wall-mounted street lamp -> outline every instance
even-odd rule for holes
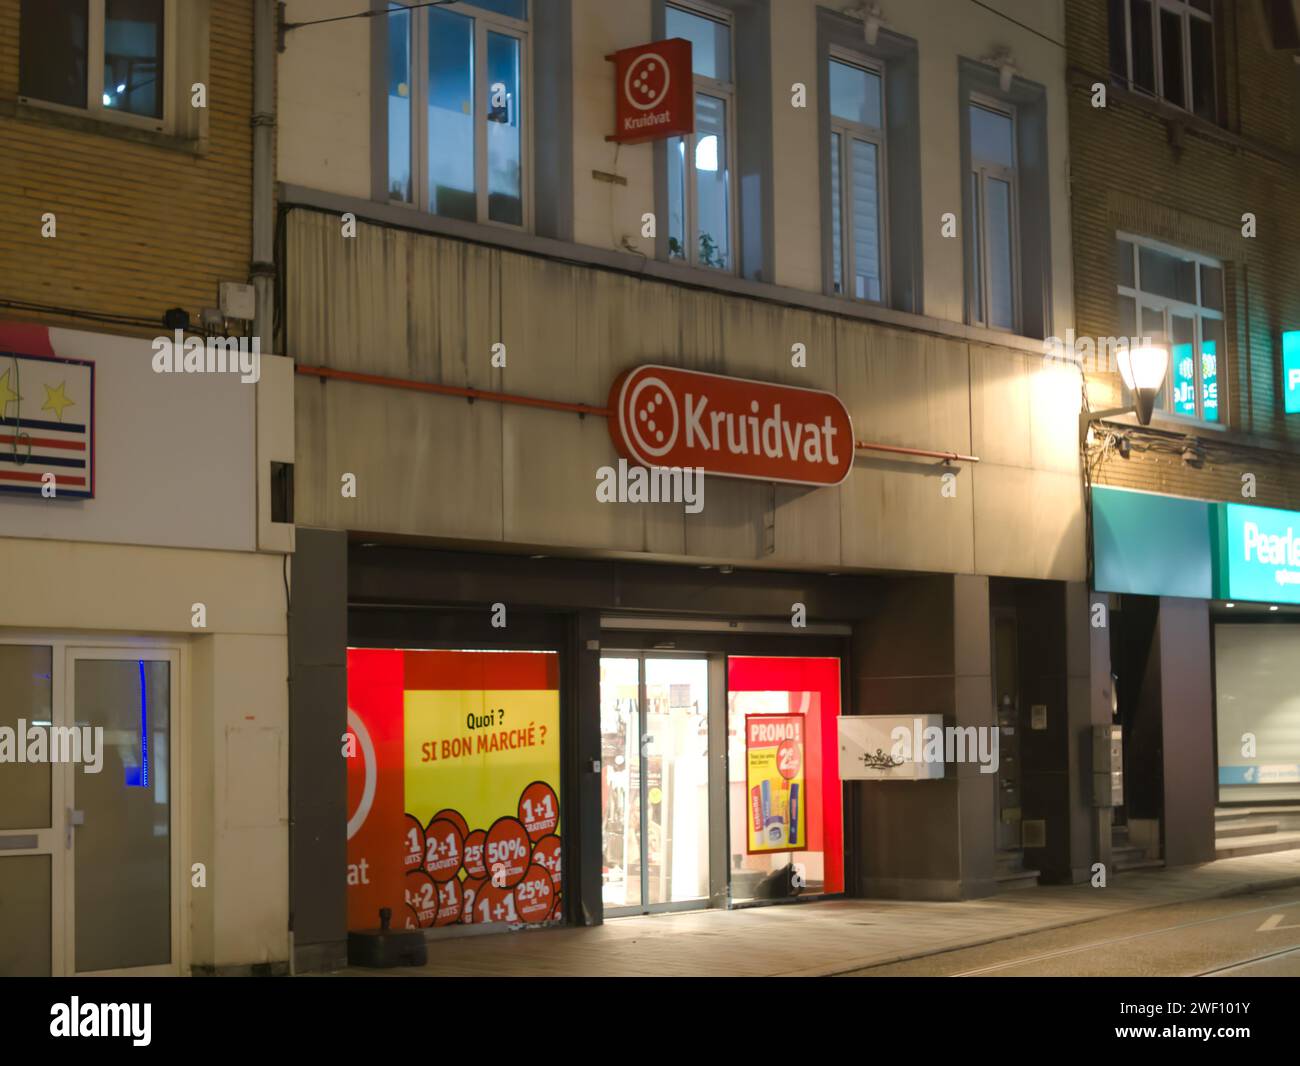
[[[1118,356],[1119,369],[1125,384],[1134,398],[1134,407],[1141,425],[1146,425],[1150,423],[1156,397],[1163,386],[1169,363],[1169,353],[1166,347],[1155,345],[1146,345],[1121,351]]]
[[[1139,424],[1145,426],[1150,424],[1155,402],[1163,386],[1169,363],[1169,349],[1161,345],[1151,344],[1122,349],[1118,354],[1119,370],[1125,385],[1133,399],[1133,405],[1093,412],[1086,410],[1080,413],[1080,440],[1086,437],[1090,423],[1122,414],[1135,413]]]

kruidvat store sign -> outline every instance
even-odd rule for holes
[[[839,398],[828,392],[648,364],[623,373],[613,384],[609,398],[611,438],[621,457],[646,467],[697,469],[713,475],[822,487],[841,484],[852,470],[855,446],[851,417]]]
[[[622,50],[605,57],[615,65],[616,95],[616,132],[605,139],[623,144],[635,144],[677,136],[685,136],[694,132],[695,104],[691,42],[683,38],[673,38]]]

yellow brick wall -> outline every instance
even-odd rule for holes
[[[100,325],[65,315],[18,311],[0,302],[0,316],[142,335],[160,332],[163,311],[183,307],[197,324],[202,307],[216,307],[218,281],[248,281],[251,248],[252,0],[211,0],[208,85],[208,139],[203,154],[151,143],[143,143],[18,117],[20,0],[0,0],[0,243],[0,299],[153,320],[159,328]],[[57,216],[57,238],[41,237],[41,215],[47,211]]]
[[[1121,229],[1218,257],[1225,262],[1228,352],[1220,373],[1220,406],[1230,433],[1187,428],[1210,448],[1209,459],[1197,470],[1176,457],[1135,451],[1129,460],[1111,458],[1096,474],[1100,482],[1203,498],[1241,500],[1241,472],[1257,474],[1259,503],[1300,509],[1300,415],[1285,416],[1282,410],[1280,332],[1300,328],[1300,125],[1300,71],[1290,54],[1265,48],[1257,4],[1219,0],[1215,34],[1219,55],[1219,99],[1225,134],[1199,133],[1190,122],[1183,131],[1181,150],[1171,143],[1177,132],[1152,107],[1127,101],[1112,91],[1106,109],[1091,106],[1091,85],[1109,81],[1107,4],[1102,0],[1066,0],[1068,60],[1070,68],[1071,190],[1078,335],[1117,336],[1115,234]],[[1118,375],[1093,372],[1087,383],[1093,409],[1119,404]],[[1243,238],[1241,217],[1249,211],[1258,218],[1258,237]],[[1226,441],[1259,445],[1258,450],[1224,447]]]

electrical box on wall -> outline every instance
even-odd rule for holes
[[[943,738],[943,718],[938,714],[889,716],[843,716],[838,719],[839,767],[841,780],[931,780],[944,778],[944,760],[927,761],[925,757],[927,736],[933,729]],[[938,750],[944,750],[942,738]]]
[[[1093,738],[1093,807],[1112,808],[1123,805],[1122,725],[1099,725],[1092,728]]]

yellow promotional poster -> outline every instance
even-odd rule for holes
[[[398,926],[407,928],[499,923],[511,926],[557,921],[562,915],[559,773],[559,707],[558,656],[553,653],[349,649],[349,719],[359,756],[349,761],[349,920],[353,928],[373,927],[380,909],[389,908]]]
[[[747,841],[749,854],[802,850],[807,847],[806,789],[804,782],[804,720],[802,715],[753,715],[745,718],[749,809]]]

